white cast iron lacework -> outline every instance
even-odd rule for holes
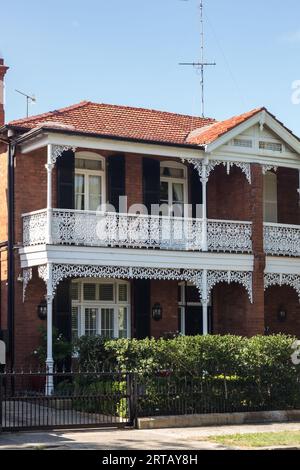
[[[58,285],[62,280],[69,278],[96,278],[119,279],[143,279],[166,280],[186,281],[194,284],[199,291],[200,297],[202,297],[202,271],[194,270],[187,270],[160,268],[119,267],[107,266],[76,265],[60,264],[53,264],[51,273],[52,277],[52,284],[53,294],[54,296]],[[39,275],[44,281],[46,284],[48,277],[47,265],[43,265],[38,268]]]
[[[46,237],[47,215],[47,211],[38,211],[33,213],[29,214],[23,216],[23,242],[24,246],[30,246],[42,244],[46,244]]]
[[[53,210],[52,239],[54,244],[68,244],[94,246],[116,246],[132,248],[155,248],[179,250],[200,250],[202,237],[202,221],[199,219],[192,219],[169,217],[163,217],[143,215],[107,213],[103,214],[94,212],[59,210]]]
[[[292,226],[275,224],[270,224],[266,223],[264,226],[264,242],[265,252],[270,255],[276,255],[291,256],[300,257],[300,227],[296,226]]]
[[[53,164],[55,164],[58,158],[66,151],[72,150],[74,153],[76,150],[76,148],[71,146],[53,145],[52,144],[51,162]]]
[[[277,172],[278,168],[277,166],[271,165],[262,165],[262,169],[263,175],[267,175],[265,174],[269,171],[273,171]]]
[[[24,269],[23,270],[23,303],[25,300],[26,294],[26,290],[28,285],[32,278],[32,268],[26,268]]]
[[[268,273],[264,275],[264,280],[265,290],[266,290],[270,287],[277,285],[281,286],[286,285],[294,288],[296,291],[299,297],[299,303],[300,301],[300,275],[294,274],[284,274]]]
[[[212,220],[208,220],[208,249],[211,251],[221,252],[252,253],[252,224],[245,222],[235,222]]]
[[[231,167],[235,166],[241,169],[246,178],[250,185],[252,181],[251,176],[251,167],[250,163],[240,162],[228,162],[217,160],[209,160],[207,164],[206,164],[201,160],[194,158],[188,158],[182,157],[182,162],[186,161],[187,163],[192,164],[199,174],[201,180],[205,180],[208,181],[210,174],[214,170],[216,166],[222,165],[227,168],[227,172],[229,175]]]
[[[223,282],[228,284],[235,283],[241,284],[246,290],[248,294],[251,303],[253,303],[253,288],[252,290],[253,279],[252,272],[227,271],[208,271],[207,276],[207,293],[209,297],[213,288],[218,284]]]
[[[38,267],[38,274],[41,279],[47,284],[48,276],[48,272],[47,265],[42,265]]]
[[[58,245],[96,246],[101,247],[107,246],[133,248],[158,248],[168,250],[191,251],[201,251],[202,247],[203,225],[202,219],[151,216],[145,215],[108,213],[52,209],[52,244]],[[211,220],[208,223],[208,247],[210,251],[223,252],[233,252],[248,253],[252,251],[252,223]],[[24,229],[24,246],[36,245],[46,243],[46,211],[40,211],[36,213],[28,214],[23,217]]]

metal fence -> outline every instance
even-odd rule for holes
[[[0,431],[94,427],[120,427],[133,426],[138,417],[223,413],[247,412],[300,409],[300,381],[287,383],[279,378],[271,383],[252,383],[233,378],[228,380],[218,376],[213,380],[208,380],[203,377],[182,376],[170,371],[161,372],[157,374],[140,374],[128,372],[76,372],[57,372],[50,374],[44,372],[32,373],[23,373],[9,372],[0,374]],[[47,387],[50,378],[54,390],[49,395]]]
[[[5,431],[21,430],[95,427],[123,427],[133,424],[132,389],[132,375],[127,373],[79,372],[57,372],[50,374],[45,372],[31,373],[23,373],[10,372],[0,374],[0,430]],[[47,383],[49,379],[53,380],[54,388],[52,395],[47,395]]]

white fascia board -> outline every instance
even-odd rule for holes
[[[46,134],[41,138],[32,139],[31,141],[21,144],[21,149],[22,153],[28,153],[39,148],[45,147],[48,144],[67,146],[78,148],[83,148],[97,150],[101,150],[121,152],[132,153],[156,156],[180,158],[184,157],[193,158],[204,158],[204,152],[199,146],[199,149],[169,145],[165,145],[137,142],[131,142],[114,139],[93,137],[87,136],[71,135],[53,132]]]
[[[253,153],[241,153],[226,151],[223,147],[221,151],[217,150],[210,155],[210,160],[217,160],[227,162],[234,162],[255,163],[263,165],[266,165],[296,169],[300,170],[300,160],[299,156],[295,154],[295,157],[285,156],[281,155],[271,156],[258,155],[253,150]]]
[[[261,112],[255,115],[251,118],[242,123],[226,133],[222,136],[210,144],[206,145],[205,149],[208,154],[216,150],[221,146],[225,144],[239,135],[243,133],[248,129],[261,122],[272,130],[279,137],[299,154],[300,154],[300,141],[287,130],[282,124],[278,122],[275,118],[265,111],[261,111]]]
[[[254,259],[252,255],[229,254],[219,254],[195,252],[157,250],[129,249],[115,248],[73,247],[61,246],[41,245],[33,247],[23,248],[19,250],[22,268],[31,267],[47,263],[68,264],[114,266],[185,269],[199,269],[253,271]]]
[[[22,154],[27,154],[31,152],[39,149],[44,148],[48,145],[49,141],[48,136],[46,135],[41,135],[34,138],[32,138],[27,141],[23,143],[19,144],[21,151]]]
[[[261,111],[261,112],[255,115],[226,133],[211,143],[206,145],[205,149],[207,153],[210,153],[234,138],[238,135],[244,132],[249,128],[252,127],[261,121],[264,117],[265,111]]]
[[[266,259],[266,264],[265,273],[286,274],[300,274],[300,258],[281,257],[267,256]]]

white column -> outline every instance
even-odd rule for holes
[[[52,162],[52,144],[48,144],[47,147],[47,164],[45,165],[47,172],[47,230],[46,243],[48,244],[52,244],[52,174],[53,166],[54,166]]]
[[[208,335],[208,303],[207,282],[207,270],[203,270],[202,281],[202,305],[203,325],[203,335]]]
[[[202,251],[207,253],[208,249],[208,237],[207,233],[208,229],[207,216],[207,185],[208,181],[207,170],[207,163],[204,162],[202,165],[201,179],[202,187],[202,201],[203,207],[202,228]]]
[[[47,327],[47,347],[46,370],[47,374],[53,374],[53,368],[54,364],[53,355],[53,299],[52,276],[52,265],[50,262],[47,266]],[[46,384],[46,389],[45,391],[47,396],[52,395],[54,388],[53,379],[53,375],[47,375]]]

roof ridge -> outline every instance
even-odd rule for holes
[[[20,123],[34,122],[36,120],[40,120],[41,118],[48,117],[52,116],[56,114],[59,115],[69,111],[83,107],[89,104],[91,104],[91,102],[86,100],[84,100],[80,102],[66,107],[57,109],[36,115],[25,118],[17,119],[9,122],[9,125],[14,125]]]

